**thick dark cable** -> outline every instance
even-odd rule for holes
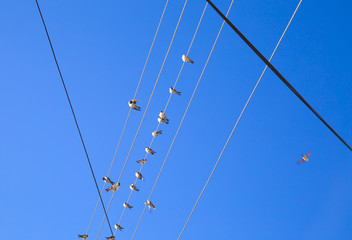
[[[322,123],[344,144],[351,152],[352,150],[352,149],[326,121],[311,107],[308,103],[294,88],[279,72],[264,56],[260,53],[246,37],[236,28],[220,10],[209,0],[206,0],[209,4],[223,19],[240,37],[261,59],[280,79],[304,104],[311,110],[315,116],[319,118]]]
[[[62,84],[64,88],[70,107],[80,138],[83,146],[88,163],[95,183],[104,211],[106,217],[108,222],[111,233],[113,236],[113,232],[107,214],[100,192],[92,166],[85,145],[79,126],[77,121],[71,101],[64,81],[58,62],[54,51],[48,31],[41,11],[39,4],[37,0],[35,0],[44,28],[47,36],[55,62],[61,79]]]

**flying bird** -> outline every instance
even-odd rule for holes
[[[158,122],[160,123],[164,123],[169,124],[169,121],[160,117],[158,117]]]
[[[180,92],[176,90],[172,87],[170,87],[169,90],[170,94],[174,94],[181,95],[181,92]]]
[[[126,208],[132,209],[134,207],[132,206],[127,203],[123,203],[123,206]]]
[[[152,207],[155,211],[156,207],[150,200],[148,200],[145,202],[145,206],[146,204],[149,208],[150,211]]]
[[[137,102],[141,102],[138,100],[130,100],[128,103],[129,107],[135,110],[140,111],[141,111],[139,106],[137,106]]]
[[[137,163],[144,164],[147,162],[147,159],[144,159],[136,161]]]
[[[114,226],[116,230],[118,230],[122,231],[124,228],[117,224],[114,225]]]
[[[109,236],[111,237],[106,237],[107,240],[115,240],[115,236]]]
[[[153,137],[155,137],[161,134],[162,134],[162,130],[158,131],[156,131],[152,132]]]
[[[133,184],[131,184],[130,187],[130,189],[138,192],[141,191]]]
[[[112,181],[111,181],[109,177],[104,177],[102,178],[105,183],[109,183],[113,185],[116,184]]]
[[[169,120],[166,116],[166,114],[162,111],[160,111],[159,116],[161,118],[167,121],[169,121]]]
[[[88,239],[88,235],[87,234],[83,235],[78,234],[78,238],[84,239],[84,240]]]
[[[296,163],[299,164],[300,164],[304,162],[308,162],[310,154],[310,150],[306,155],[302,155],[302,159],[301,160]]]
[[[113,185],[106,189],[106,192],[113,191],[115,192],[116,191],[119,189],[120,183],[117,183]]]
[[[153,156],[156,152],[151,149],[152,148],[146,147],[145,150],[146,152],[152,154]]]
[[[189,57],[184,54],[182,56],[182,60],[185,62],[194,63],[194,61],[192,61]]]
[[[140,172],[136,172],[135,175],[137,178],[143,181],[144,181],[144,178],[143,178],[141,173]]]

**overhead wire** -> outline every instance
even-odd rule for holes
[[[179,125],[171,144],[165,158],[161,167],[158,174],[148,198],[149,201],[154,191],[156,186],[164,167],[172,148],[177,137],[180,129],[187,114],[189,108],[192,102],[199,85],[211,57],[214,49],[218,41],[220,35],[222,31],[225,21],[224,21],[221,26],[214,43],[209,54],[207,59],[200,76],[193,92],[185,111]],[[131,240],[133,240],[135,235],[137,231],[147,206],[144,206],[144,208],[138,222],[133,234]],[[235,0],[232,0],[227,12],[226,16],[228,15],[233,5],[234,1]]]
[[[301,96],[298,92],[281,74],[259,51],[231,22],[210,0],[206,0],[211,6],[226,22],[236,33],[256,54],[278,77],[304,104],[329,130],[351,151],[352,151],[352,149],[342,137],[325,121],[309,103]]]
[[[189,53],[193,45],[193,43],[198,32],[199,28],[204,16],[205,12],[207,8],[208,4],[206,3],[197,26],[194,34],[186,54],[188,56]],[[185,63],[183,60],[183,62],[173,87],[175,89],[182,71]],[[172,96],[171,92],[168,99],[163,112],[166,113],[167,108]],[[124,208],[118,222],[118,224],[119,226],[121,222],[126,209],[127,208]],[[126,202],[127,203],[129,203],[133,190],[132,191],[131,189],[130,194]],[[151,148],[154,140],[155,138],[155,136],[153,136],[150,145],[149,143],[149,148]],[[140,172],[141,173],[144,166],[144,164],[143,163],[138,172]],[[161,123],[158,123],[157,127],[155,131],[158,131],[159,127],[160,127]],[[135,182],[132,184],[136,185],[138,178],[136,176]],[[146,153],[144,159],[146,159],[149,153]],[[116,235],[117,229],[116,229],[114,233],[114,237]]]
[[[205,185],[202,190],[197,199],[185,223],[177,240],[179,240],[180,239],[192,216],[200,200],[210,181],[227,146],[235,130],[245,111],[255,92],[265,73],[268,67],[266,65],[260,76],[257,82],[242,110],[229,136],[216,162],[209,177],[208,178]],[[302,0],[300,0],[293,14],[290,19],[275,48],[269,60],[270,63],[277,50],[280,44],[297,12],[302,2]]]
[[[188,2],[188,0],[185,0],[182,10],[180,15],[175,29],[170,43],[167,52],[165,56],[160,70],[149,99],[140,123],[133,140],[129,151],[127,157],[123,166],[117,182],[119,183],[120,181],[125,168],[128,161],[138,135],[142,125],[147,112],[153,96],[157,85],[164,67],[170,51],[172,46],[181,20]],[[105,216],[104,216],[100,226],[99,232],[98,233],[96,239],[98,239],[102,225],[105,219]],[[114,192],[110,200],[110,204],[113,199],[115,192]],[[108,207],[107,212],[109,209]]]
[[[158,35],[160,27],[164,17],[169,1],[170,0],[166,0],[166,2],[160,19],[151,45],[145,62],[142,71],[141,75],[134,94],[133,99],[135,99],[137,95],[144,73],[150,57],[150,55],[153,49],[155,41]],[[132,109],[130,107],[129,110],[119,139],[118,142],[113,158],[112,162],[111,162],[107,177],[109,177],[112,168],[121,142],[129,119],[130,115]],[[88,235],[88,234],[98,206],[100,202],[100,198],[99,198],[96,205],[87,230],[86,234]],[[106,185],[106,181],[104,183],[101,194],[102,194]]]
[[[66,85],[61,72],[52,43],[46,26],[45,21],[43,16],[39,5],[38,0],[34,0],[36,1],[37,8],[41,18],[46,34],[56,65],[58,71],[61,79],[62,84],[64,88],[65,92],[75,123],[78,132],[80,137],[81,141],[90,169],[97,191],[99,195],[99,198],[102,203],[102,205],[104,212],[104,216],[106,217],[111,232],[112,234],[112,230],[105,206],[103,201],[101,195],[94,172],[85,144],[78,123],[68,92]]]

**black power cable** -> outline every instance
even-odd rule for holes
[[[240,37],[260,58],[279,78],[303,103],[311,110],[315,116],[319,118],[322,123],[344,144],[351,152],[352,150],[352,149],[339,135],[310,105],[295,89],[279,72],[264,56],[260,53],[246,37],[236,28],[220,10],[209,0],[206,0],[210,5],[222,18]]]
[[[104,210],[105,216],[108,222],[111,233],[113,236],[113,232],[107,214],[100,192],[96,179],[88,154],[78,123],[75,114],[69,95],[62,75],[56,56],[53,47],[43,16],[38,2],[39,1],[35,0],[41,18],[51,49],[57,68],[61,79],[62,84],[64,88],[70,107],[80,138],[83,146],[88,163],[95,183],[101,202]]]

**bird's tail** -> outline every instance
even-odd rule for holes
[[[189,62],[193,64],[195,62],[193,60],[189,60],[191,61]]]
[[[181,92],[177,92],[178,95],[181,96]]]

